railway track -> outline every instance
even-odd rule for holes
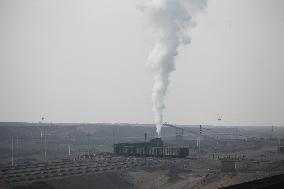
[[[13,185],[33,182],[67,177],[71,176],[75,176],[91,174],[102,172],[120,170],[130,169],[136,167],[145,165],[143,159],[129,158],[110,158],[106,159],[93,159],[74,161],[67,159],[55,161],[41,162],[24,162],[15,166],[0,166],[0,179],[6,181],[8,184]]]

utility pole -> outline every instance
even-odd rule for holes
[[[90,148],[89,147],[90,143],[89,139],[90,135],[89,132],[87,136],[88,140],[88,157],[90,154]]]
[[[197,137],[197,144],[198,152],[200,152],[200,148],[201,142],[200,143],[201,139],[202,127],[200,124],[199,131]]]
[[[47,153],[47,136],[45,132],[44,138],[45,136],[44,141],[44,158],[46,161]]]
[[[40,140],[42,148],[42,152],[43,158],[45,161],[46,154],[45,147],[46,139],[42,138],[46,136],[43,135],[45,135],[44,131],[41,127]],[[43,116],[41,119],[42,122],[39,123],[43,123],[43,122],[45,118]]]
[[[68,154],[70,157],[71,153],[71,134],[69,134],[69,139],[68,150]]]
[[[113,128],[113,146],[115,143],[115,128]]]
[[[145,133],[144,135],[145,143],[147,140],[147,133]]]
[[[280,152],[280,144],[281,146],[280,138],[278,138],[278,150],[277,148],[278,152]]]
[[[196,137],[196,145],[197,149],[199,145],[199,139],[197,135]]]
[[[69,157],[71,154],[71,148],[69,143],[68,145],[68,153]]]
[[[273,139],[273,134],[274,136],[273,132],[274,134],[274,126],[272,126],[271,131],[271,137],[269,138]]]
[[[12,135],[12,139],[11,144],[12,142],[11,147],[11,165],[14,166],[14,138]]]
[[[19,149],[19,137],[17,135],[16,140],[16,157],[18,157]]]
[[[219,137],[217,135],[216,146],[215,148],[216,150],[219,143],[218,139],[219,141]],[[219,126],[221,126],[221,124],[222,118],[220,117],[218,118]]]
[[[200,154],[201,143],[201,139],[202,129],[202,125],[200,125],[199,132],[199,141],[198,150]]]

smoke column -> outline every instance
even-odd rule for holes
[[[182,44],[189,44],[191,40],[190,36],[188,34],[191,28],[195,27],[196,23],[194,22],[193,17],[196,13],[205,8],[207,4],[207,0],[144,0],[139,9],[143,11],[145,14],[149,23],[154,40],[154,46],[148,57],[147,66],[153,71],[154,77],[154,81],[152,93],[153,110],[155,114],[156,132],[157,130],[158,137],[161,137],[161,129],[163,121],[163,111],[165,107],[164,99],[170,82],[170,73],[175,70],[175,58],[178,54],[178,47]]]

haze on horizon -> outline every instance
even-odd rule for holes
[[[153,44],[143,14],[135,8],[137,1],[129,0],[120,1],[110,0],[98,1],[80,0],[0,0],[0,121],[15,121],[38,122],[42,116],[46,116],[48,122],[107,122],[154,123],[152,110],[151,95],[153,80],[152,75],[145,65],[148,54]],[[284,71],[284,2],[280,0],[208,0],[208,6],[205,13],[197,15],[198,26],[192,31],[192,45],[180,47],[176,63],[176,70],[171,76],[171,83],[166,98],[165,121],[180,124],[218,124],[217,118],[222,117],[222,125],[276,125],[284,126]]]

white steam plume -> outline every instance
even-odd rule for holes
[[[205,8],[207,4],[207,0],[144,0],[142,5],[138,8],[145,13],[151,27],[154,39],[154,46],[149,55],[147,65],[153,71],[154,77],[154,82],[152,94],[153,108],[155,115],[155,120],[158,137],[161,137],[161,128],[163,121],[163,111],[165,107],[164,98],[167,92],[167,89],[170,82],[170,73],[175,70],[175,57],[178,53],[178,47],[182,44],[189,44],[191,39],[188,34],[189,30],[196,25],[193,19],[195,13]]]

